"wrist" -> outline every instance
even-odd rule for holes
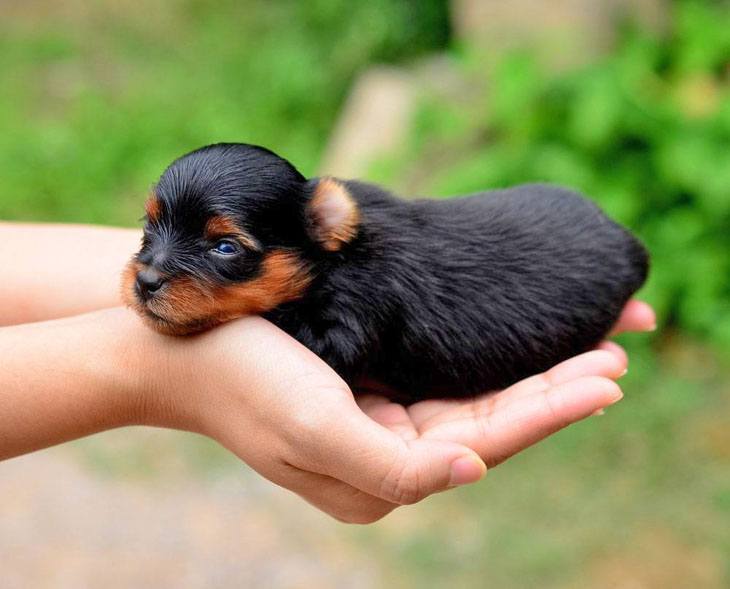
[[[195,431],[199,430],[197,394],[194,379],[195,364],[191,358],[191,342],[184,338],[179,338],[158,334],[145,325],[134,313],[126,309],[118,308],[103,312],[107,317],[108,323],[107,338],[103,362],[99,369],[99,377],[106,381],[106,388],[113,389],[119,401],[118,416],[121,425],[145,425]]]
[[[60,320],[27,324],[0,329],[0,357],[4,358],[0,381],[0,460],[106,430],[129,425],[142,424],[196,430],[200,404],[196,403],[195,385],[186,384],[187,372],[194,373],[195,365],[184,360],[189,343],[162,337],[146,328],[132,312],[122,309],[112,309]]]

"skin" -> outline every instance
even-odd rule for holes
[[[5,270],[0,295],[0,353],[3,360],[0,381],[0,460],[105,430],[136,423],[199,432],[218,441],[269,480],[288,489],[339,520],[355,523],[375,522],[400,505],[415,503],[435,492],[480,480],[490,468],[569,424],[592,415],[622,398],[616,381],[626,370],[627,358],[620,346],[607,342],[598,349],[571,359],[542,374],[526,379],[499,393],[468,400],[421,402],[406,408],[374,394],[355,397],[344,382],[320,359],[276,327],[259,317],[242,318],[195,337],[177,338],[161,335],[144,326],[133,312],[119,307],[118,274],[141,239],[138,231],[68,226],[0,224],[0,265]],[[634,300],[627,305],[615,330],[653,330],[656,318],[648,305]]]

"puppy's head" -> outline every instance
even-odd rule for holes
[[[160,332],[179,335],[196,332],[243,315],[264,313],[303,296],[310,284],[316,260],[340,250],[357,235],[359,216],[356,203],[342,183],[330,178],[307,180],[288,162],[263,148],[242,144],[217,144],[197,150],[178,159],[167,168],[146,202],[146,222],[141,249],[128,264],[123,274],[122,289],[124,300]]]

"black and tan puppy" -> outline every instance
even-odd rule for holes
[[[243,144],[218,144],[199,149],[173,162],[163,174],[148,201],[142,249],[130,263],[124,277],[124,297],[154,328],[169,334],[190,334],[246,314],[262,314],[323,358],[350,384],[363,377],[389,386],[403,403],[431,397],[465,396],[505,386],[595,346],[606,335],[630,296],[642,285],[647,274],[647,254],[639,242],[587,200],[564,188],[535,184],[445,200],[402,200],[374,185],[332,178],[305,179],[291,164],[264,148]]]

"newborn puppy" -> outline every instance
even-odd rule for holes
[[[306,179],[288,162],[264,148],[243,144],[218,144],[202,148],[177,159],[165,171],[147,202],[143,246],[124,271],[124,299],[154,328],[166,334],[190,334],[247,314],[262,314],[320,356],[351,385],[365,379],[384,384],[398,401],[409,403],[426,398],[468,396],[506,386],[594,347],[608,333],[628,299],[646,280],[648,255],[638,240],[604,215],[593,203],[562,187],[534,184],[446,200],[403,200],[374,185],[329,177]]]

